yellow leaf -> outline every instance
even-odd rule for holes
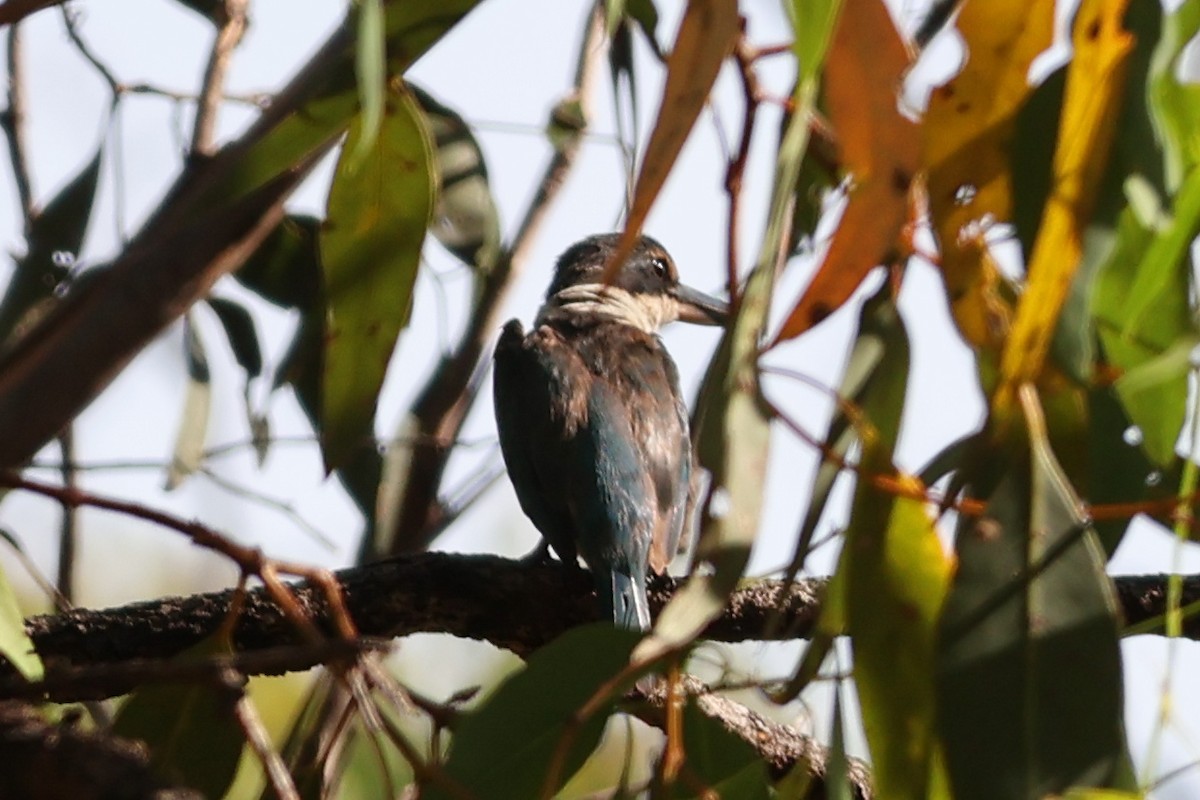
[[[1062,116],[1053,162],[1052,183],[1027,271],[1028,277],[1001,360],[1001,378],[993,405],[1002,409],[1013,402],[1018,387],[1039,377],[1057,320],[1082,256],[1082,235],[1090,217],[1098,183],[1103,174],[1123,92],[1126,64],[1134,38],[1121,26],[1128,0],[1084,0],[1076,17],[1073,36],[1075,55],[1068,69]]]
[[[667,60],[667,78],[658,115],[647,145],[623,235],[609,266],[609,277],[613,276],[621,263],[627,258],[647,216],[707,100],[722,63],[733,47],[740,29],[737,0],[689,0],[671,53]]]
[[[866,527],[851,532],[845,546],[854,553],[847,563],[846,608],[855,664],[854,671],[878,786],[892,798],[924,798],[936,796],[932,788],[945,784],[934,732],[936,720],[934,668],[938,623],[950,582],[951,561],[944,552],[928,513],[918,500],[897,497],[893,502],[884,528],[873,531]],[[881,504],[875,488],[861,485],[855,503]]]
[[[1015,3],[1010,0],[967,0],[956,24],[967,47],[966,63],[959,75],[932,93],[923,125],[923,160],[928,173],[927,184],[930,216],[939,242],[942,272],[954,318],[964,338],[973,346],[997,351],[1007,330],[1010,310],[999,294],[999,272],[983,239],[983,226],[989,221],[1009,221],[1012,209],[1009,147],[1013,138],[1016,116],[1030,92],[1027,76],[1031,61],[1052,43],[1054,16],[1054,0]]]
[[[778,340],[793,338],[824,319],[847,300],[873,267],[885,262],[908,216],[908,189],[920,163],[919,126],[899,112],[898,89],[911,61],[911,49],[896,29],[883,0],[847,0],[830,46],[825,72],[825,94],[829,118],[837,133],[843,167],[851,173],[853,183],[847,206],[822,265],[779,333]]]

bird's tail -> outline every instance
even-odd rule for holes
[[[613,622],[618,627],[631,630],[648,631],[652,625],[644,576],[626,574],[617,570],[609,570],[610,587],[601,587],[601,597],[607,594],[611,599],[611,609]]]

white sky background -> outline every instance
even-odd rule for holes
[[[409,77],[477,125],[506,236],[514,231],[551,148],[539,131],[570,83],[587,2],[486,1],[410,71]],[[107,470],[85,474],[84,487],[196,518],[272,554],[337,567],[350,563],[362,525],[335,483],[324,481],[316,447],[283,444],[276,447],[262,472],[247,451],[212,462],[222,476],[289,503],[337,545],[323,546],[278,511],[235,497],[199,475],[171,494],[162,492],[163,470]],[[57,9],[37,14],[25,23],[29,139],[36,198],[43,203],[90,158],[105,130],[108,98],[103,84],[67,41]],[[977,428],[983,416],[970,355],[952,328],[937,276],[927,264],[911,266],[900,301],[913,346],[910,388],[898,460],[915,470],[947,443]],[[85,264],[101,263],[119,250],[120,236],[133,234],[180,169],[193,109],[155,96],[126,97],[106,151],[98,212],[81,256]],[[236,577],[233,568],[164,531],[130,519],[84,509],[78,592],[81,604],[98,606],[224,587]],[[168,461],[185,389],[181,328],[177,324],[155,342],[82,417],[77,427],[79,461]],[[171,0],[76,1],[81,33],[124,83],[148,82],[183,93],[196,92],[212,36],[210,25]],[[647,229],[673,252],[685,282],[716,294],[723,285],[726,218],[725,163],[712,119],[705,115],[651,215]],[[621,156],[609,137],[616,130],[606,68],[596,98],[593,134],[537,242],[533,261],[510,299],[510,316],[533,317],[557,254],[577,238],[616,227],[624,192]],[[402,336],[384,392],[376,433],[388,437],[439,353],[461,328],[469,277],[437,244],[430,244],[410,326]],[[343,15],[346,3],[329,0],[254,0],[250,31],[232,63],[229,92],[273,92],[302,64]],[[1200,697],[1180,680],[1173,687],[1174,715],[1156,766],[1147,767],[1146,751],[1162,694],[1161,678],[1171,644],[1144,636],[1125,643],[1130,733],[1138,767],[1157,773],[1200,759]],[[817,458],[810,448],[779,429],[773,438],[764,523],[751,570],[768,573],[787,563]],[[434,545],[438,549],[520,555],[535,547],[537,537],[504,479]],[[801,370],[836,387],[857,316],[857,301],[811,332],[772,353],[770,363]],[[214,445],[247,439],[239,369],[228,354],[212,317],[201,319],[215,386],[209,442]],[[762,228],[780,112],[764,105],[743,194],[742,265],[752,263]],[[0,505],[0,525],[16,534],[47,573],[54,572],[58,508],[45,500],[13,494]],[[1114,572],[1200,571],[1196,552],[1147,527],[1127,539],[1112,566]],[[718,337],[715,330],[678,325],[664,334],[691,398]],[[485,442],[456,456],[446,484],[452,487],[484,459],[498,460],[488,390],[467,422],[464,439]],[[802,425],[821,437],[830,411],[830,399],[789,381],[771,380],[767,389]],[[787,25],[776,0],[744,0],[754,43],[786,42]],[[662,77],[639,40],[639,102],[643,134],[654,118]],[[258,304],[268,365],[278,365],[294,319]],[[741,89],[728,67],[718,82],[717,109],[728,137],[738,136]],[[291,396],[280,391],[270,405],[273,435],[310,434]],[[328,162],[292,200],[293,210],[321,214],[330,168]],[[15,193],[0,194],[0,239],[11,252],[22,247]],[[811,275],[811,264],[795,261],[783,278],[775,313],[788,308]],[[760,65],[767,87],[782,96],[792,79],[786,56]],[[236,136],[254,112],[227,104],[218,122],[222,138]],[[683,3],[660,0],[660,40],[671,41]],[[1180,676],[1197,673],[1197,644],[1173,644]],[[452,691],[470,679],[428,677],[432,695]],[[759,661],[764,676],[780,676],[792,662],[773,656]],[[754,658],[789,647],[744,644],[735,651]],[[417,663],[429,653],[425,642],[411,642],[400,655]],[[827,572],[836,553],[830,546],[813,561],[816,571]],[[1190,780],[1178,780],[1156,796],[1184,797]],[[846,487],[842,486],[831,522],[844,523]],[[0,157],[0,184],[13,186],[7,159]],[[117,174],[122,185],[124,223],[117,224]],[[824,720],[829,703],[819,698],[814,713]],[[12,559],[4,560],[9,572],[26,588]],[[953,41],[937,47],[952,64]],[[224,280],[217,291],[245,297]],[[462,658],[478,659],[479,646],[471,645]]]

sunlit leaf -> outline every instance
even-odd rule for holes
[[[1184,69],[1183,59],[1185,49],[1200,30],[1200,5],[1195,2],[1182,2],[1167,16],[1152,68],[1148,97],[1166,161],[1166,177],[1169,190],[1178,189],[1185,175],[1200,162],[1200,140],[1196,137],[1200,131],[1200,84],[1194,80],[1195,71]]]
[[[329,194],[320,242],[326,304],[325,350],[322,380],[321,433],[327,469],[341,464],[372,435],[375,407],[385,371],[400,330],[407,324],[424,237],[433,207],[436,182],[432,143],[419,107],[407,89],[391,90],[379,134],[369,155],[353,168],[353,154],[360,130],[358,121],[352,124]]]
[[[969,488],[971,497],[987,502],[980,517],[960,516],[956,542],[958,566],[943,618],[938,671],[939,728],[956,796],[978,798],[1045,797],[1073,785],[1120,786],[1128,767],[1122,724],[1123,698],[1116,604],[1101,547],[1050,448],[1036,395],[1027,387],[1018,398],[1024,424],[1007,428],[1008,439],[991,446],[990,469]],[[980,730],[988,730],[988,747],[979,747],[973,737]]]
[[[938,620],[949,583],[951,566],[921,500],[896,496],[896,490],[880,487],[879,479],[918,490],[919,484],[896,471],[891,459],[902,417],[909,364],[908,334],[886,289],[863,307],[859,337],[873,337],[882,352],[861,406],[865,425],[860,470],[844,544],[845,598],[847,622],[854,658],[854,674],[877,787],[882,797],[929,798],[935,766],[935,689],[933,677]]]
[[[1098,269],[1092,296],[1092,311],[1105,359],[1121,375],[1154,361],[1179,343],[1196,336],[1188,300],[1190,258],[1180,235],[1171,233],[1178,220],[1141,219],[1132,206],[1119,219],[1116,242],[1107,260]],[[1117,382],[1116,390],[1132,424],[1140,429],[1144,452],[1160,466],[1171,462],[1186,413],[1187,393],[1187,364],[1177,364],[1174,374],[1162,374],[1154,383],[1141,385]],[[1132,315],[1149,301],[1154,304],[1154,314],[1144,314],[1135,320]],[[1147,269],[1160,273],[1150,280],[1138,280]],[[1200,213],[1200,206],[1192,206],[1193,213]],[[1200,221],[1200,217],[1193,217],[1192,225]]]
[[[1076,16],[1074,32],[1074,56],[1068,68],[1063,108],[1054,157],[1051,186],[1027,271],[1028,275],[1012,327],[1002,351],[1000,380],[992,404],[999,410],[1015,402],[1016,389],[1040,376],[1058,319],[1082,255],[1082,239],[1091,214],[1098,185],[1104,170],[1123,93],[1124,69],[1134,41],[1123,25],[1125,3],[1120,0],[1084,0]]]
[[[210,413],[212,392],[211,379],[205,347],[190,315],[185,317],[184,333],[185,341],[185,352],[188,378],[185,392],[183,408],[164,488],[168,491],[175,489],[188,477],[202,466]]]
[[[708,98],[722,62],[731,51],[739,31],[737,0],[688,0],[673,48],[667,60],[667,78],[657,118],[646,146],[621,241],[615,251],[609,268],[614,273],[630,252],[648,214]]]
[[[222,798],[233,780],[244,744],[243,734],[235,716],[235,707],[242,694],[241,686],[218,686],[202,683],[177,685],[153,685],[139,689],[122,705],[115,718],[112,731],[117,736],[144,741],[149,746],[152,769],[165,780],[196,789],[206,797]],[[180,660],[230,654],[230,648],[217,635],[180,656]]]
[[[78,257],[91,215],[100,173],[101,153],[99,149],[92,159],[35,216],[27,233],[26,254],[16,262],[14,272],[0,302],[0,350],[4,349],[5,341],[13,333],[19,334],[18,326],[23,327],[22,320],[34,307],[52,297],[57,287],[67,278]]]
[[[897,30],[883,0],[844,0],[844,9],[829,47],[824,77],[825,108],[838,136],[841,166],[851,177],[848,203],[826,255],[810,285],[784,323],[777,339],[793,338],[822,320],[848,299],[870,270],[886,261],[908,216],[908,190],[920,160],[919,127],[899,111],[897,92],[911,61],[911,49]]]
[[[455,729],[445,769],[448,778],[470,794],[495,800],[524,800],[541,796],[554,758],[577,713],[628,664],[630,651],[638,638],[635,633],[600,623],[573,629],[533,654],[523,669],[508,678],[481,706],[465,715]],[[599,741],[605,722],[621,693],[632,684],[632,677],[626,686],[613,685],[613,701],[602,704],[590,717],[573,727],[573,743],[561,753],[556,784],[549,789],[557,790],[585,761]],[[432,782],[422,789],[422,797],[437,798],[462,796]]]
[[[492,267],[499,253],[500,243],[499,217],[488,180],[488,173],[482,151],[470,128],[460,115],[443,105],[418,87],[410,86],[425,115],[434,140],[440,185],[430,230],[441,244],[465,263],[486,272]]]
[[[24,617],[19,607],[16,596],[4,569],[0,567],[0,657],[6,660],[21,673],[24,678],[30,681],[38,681],[44,677],[44,667],[25,628]]]
[[[964,4],[956,22],[968,53],[961,73],[931,94],[923,125],[923,160],[926,167],[929,210],[941,257],[941,268],[956,325],[969,344],[996,350],[1006,332],[1010,310],[1001,295],[999,271],[982,239],[986,220],[1006,221],[1012,218],[1010,151],[1016,115],[1029,93],[1027,74],[1032,60],[1049,46],[1053,38],[1054,0],[1014,3],[1004,0],[974,0]]]

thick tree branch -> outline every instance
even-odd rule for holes
[[[427,553],[401,557],[337,573],[348,609],[362,636],[394,638],[420,632],[439,632],[482,640],[524,655],[551,641],[567,629],[598,618],[590,579],[583,572],[555,562],[528,563],[491,556]],[[232,590],[140,603],[112,609],[74,611],[28,619],[26,628],[47,665],[50,682],[66,670],[123,663],[133,659],[166,659],[178,654],[214,632],[228,613]],[[784,640],[808,638],[819,613],[825,579],[809,579],[785,587],[776,580],[749,581],[734,594],[724,614],[703,635],[712,641]],[[261,589],[250,593],[234,637],[237,651],[246,654],[286,647],[287,658],[242,664],[249,674],[305,669],[328,660],[329,654],[307,644],[277,605]],[[1130,576],[1114,579],[1127,625],[1151,621],[1165,611],[1166,576]],[[296,602],[327,632],[333,632],[326,609],[326,588],[295,584]],[[651,587],[652,610],[657,613],[683,581],[661,577]],[[0,696],[23,695],[29,690],[10,672],[0,680]],[[1200,576],[1185,576],[1182,604],[1200,601]],[[1184,637],[1200,640],[1200,619],[1191,616],[1184,621]],[[137,680],[121,686],[113,677],[106,689],[127,691]],[[56,699],[76,698],[79,680]]]
[[[12,24],[37,11],[53,6],[63,4],[67,0],[10,0],[0,5],[0,25]]]

